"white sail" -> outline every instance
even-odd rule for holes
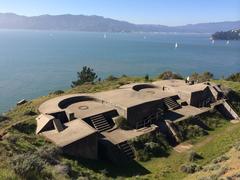
[[[178,48],[178,43],[175,43],[175,48]]]
[[[229,40],[225,43],[228,45],[230,43]]]
[[[104,39],[108,38],[107,37],[106,33],[104,33]]]
[[[212,44],[216,43],[214,42],[216,41],[212,40]]]

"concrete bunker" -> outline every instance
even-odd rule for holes
[[[174,128],[174,123],[184,120],[192,116],[196,116],[205,112],[209,111],[215,107],[224,113],[231,112],[230,118],[238,119],[238,116],[230,107],[224,98],[225,97],[218,95],[222,93],[221,89],[212,84],[198,83],[200,84],[189,85],[182,81],[170,81],[159,81],[152,83],[129,84],[118,89],[102,92],[90,94],[76,94],[61,96],[44,102],[39,108],[40,115],[37,119],[37,134],[41,134],[61,148],[67,153],[71,155],[93,159],[97,159],[99,151],[108,147],[107,155],[111,152],[111,148],[119,150],[124,153],[130,158],[134,157],[134,152],[128,143],[130,139],[162,128],[164,132],[169,132],[169,136],[177,138]],[[123,116],[134,129],[126,130],[122,129],[115,125],[112,119],[118,116]],[[104,147],[98,147],[99,143]],[[112,154],[113,160],[116,154]],[[183,107],[182,102],[186,102]]]

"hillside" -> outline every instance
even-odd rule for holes
[[[105,161],[94,161],[79,159],[74,159],[61,153],[61,151],[41,137],[35,135],[37,110],[38,106],[45,101],[56,96],[63,95],[61,91],[57,91],[48,95],[32,100],[25,104],[17,107],[7,113],[5,118],[0,119],[0,179],[33,179],[33,177],[36,179],[120,179],[124,178],[139,179],[180,179],[187,178],[188,174],[180,171],[181,166],[185,164],[189,164],[189,154],[193,151],[201,155],[202,158],[193,161],[199,166],[204,167],[211,162],[226,153],[231,149],[232,145],[239,141],[240,137],[240,123],[233,124],[219,116],[214,114],[208,117],[202,117],[209,122],[213,130],[209,130],[207,136],[197,136],[185,141],[186,144],[193,143],[193,147],[188,151],[178,152],[171,148],[168,154],[162,157],[157,157],[145,162],[132,162],[120,168]],[[124,84],[135,82],[143,82],[144,78],[124,77],[112,80],[107,80],[94,84],[85,84],[66,91],[64,94],[77,93],[89,93],[115,89]],[[226,87],[234,89],[236,93],[240,93],[240,86],[238,82],[222,81],[217,81]],[[239,159],[234,159],[234,161],[239,163]]]
[[[217,32],[212,35],[212,39],[217,40],[240,40],[240,29],[234,29],[236,30],[232,30],[224,32],[223,31]]]
[[[182,26],[177,26],[173,27],[161,25],[134,24],[129,22],[116,20],[93,15],[94,16],[76,15],[67,14],[61,15],[48,15],[34,16],[30,17],[17,15],[12,13],[0,13],[0,29],[20,29],[43,30],[57,30],[78,31],[101,32],[173,32],[196,33],[212,33],[218,31],[225,31],[231,29],[240,28],[240,21],[232,22],[223,22],[209,23],[193,24]]]

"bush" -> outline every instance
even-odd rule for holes
[[[136,158],[141,161],[145,161],[149,160],[153,157],[156,157],[163,156],[167,155],[170,148],[168,144],[161,133],[153,133],[151,134],[146,134],[133,139],[130,142],[134,148],[136,152]]]
[[[148,74],[147,73],[144,77],[145,82],[148,82],[150,79]]]
[[[202,156],[197,153],[193,151],[192,150],[189,154],[188,160],[191,162],[193,162],[199,159],[202,159]]]
[[[28,110],[24,112],[23,115],[28,116],[33,116],[37,115],[37,113],[31,110]]]
[[[6,116],[0,115],[0,122],[2,122],[10,119]]]
[[[220,163],[228,160],[230,158],[228,157],[229,156],[223,155],[217,158],[212,161],[214,164]]]
[[[230,75],[228,78],[225,79],[229,81],[240,82],[240,72]]]
[[[234,144],[234,148],[238,151],[240,151],[240,141]]]
[[[44,177],[50,177],[51,175],[46,171],[48,166],[51,165],[55,165],[59,164],[59,156],[61,152],[58,148],[50,144],[44,144],[46,145],[42,146],[37,150],[33,149],[29,150],[25,153],[22,150],[20,156],[18,151],[14,150],[14,151],[11,156],[10,163],[10,164],[12,168],[15,172],[17,174],[25,179],[37,179],[41,177],[40,179],[47,179]]]
[[[140,161],[145,162],[151,159],[150,154],[149,154],[143,149],[136,151],[136,159]]]
[[[35,173],[39,173],[42,171],[44,164],[43,160],[38,156],[36,154],[26,153],[28,154],[16,155],[11,162],[12,167],[15,173],[18,174],[18,175],[28,179],[29,178]]]
[[[49,94],[58,95],[59,95],[64,93],[65,92],[61,90],[57,90]]]
[[[211,171],[219,170],[221,167],[219,164],[211,164],[205,167],[204,168],[203,170],[204,172]]]
[[[58,159],[60,154],[62,154],[61,148],[60,150],[58,147],[51,145],[46,145],[44,146],[43,146],[38,149],[38,153],[41,158],[45,160],[43,161],[45,161],[50,164],[54,164],[52,165],[58,164]]]
[[[183,77],[179,74],[174,73],[170,71],[166,71],[164,72],[159,75],[159,79],[165,80],[172,79],[183,79]]]
[[[13,129],[15,129],[20,132],[22,133],[29,134],[34,134],[36,127],[36,125],[34,124],[23,123],[19,123],[15,125],[14,124]]]
[[[204,136],[208,134],[208,132],[202,128],[197,125],[189,125],[187,128],[186,138],[189,139],[191,138]]]
[[[128,130],[132,129],[131,125],[128,123],[127,119],[122,116],[118,116],[120,117],[116,118],[115,122],[118,128],[125,129],[123,130]]]
[[[202,167],[196,164],[190,163],[192,164],[186,164],[181,166],[180,169],[182,172],[190,174],[193,173],[200,171],[202,168]]]
[[[185,140],[192,139],[198,137],[204,136],[208,134],[208,132],[204,129],[197,125],[192,124],[192,122],[190,122],[194,119],[192,118],[191,118],[187,119],[187,120],[176,123],[176,126],[182,139]]]
[[[193,73],[190,77],[190,81],[200,82],[198,83],[208,81],[212,79],[213,79],[214,75],[210,72],[205,72],[201,74],[199,74],[195,72],[196,73]]]
[[[105,79],[108,81],[113,81],[118,80],[118,78],[112,75],[109,76]]]

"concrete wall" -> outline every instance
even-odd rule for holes
[[[162,100],[158,100],[156,101],[149,102],[142,104],[138,105],[130,108],[128,108],[127,113],[127,118],[129,123],[134,127],[135,127],[137,122],[139,122],[143,121],[143,119],[152,114],[157,112],[157,109],[161,107],[161,108],[165,109],[164,104]]]
[[[208,87],[206,88],[202,91],[200,91],[192,92],[190,101],[190,105],[197,107],[203,107],[201,106],[205,104],[206,103],[203,103],[209,100],[209,102],[214,102],[214,100],[215,102],[214,97],[209,88]]]
[[[96,133],[94,134],[93,134],[77,141],[64,147],[63,148],[63,152],[67,154],[72,156],[85,158],[88,159],[98,159],[98,148],[97,133]]]

